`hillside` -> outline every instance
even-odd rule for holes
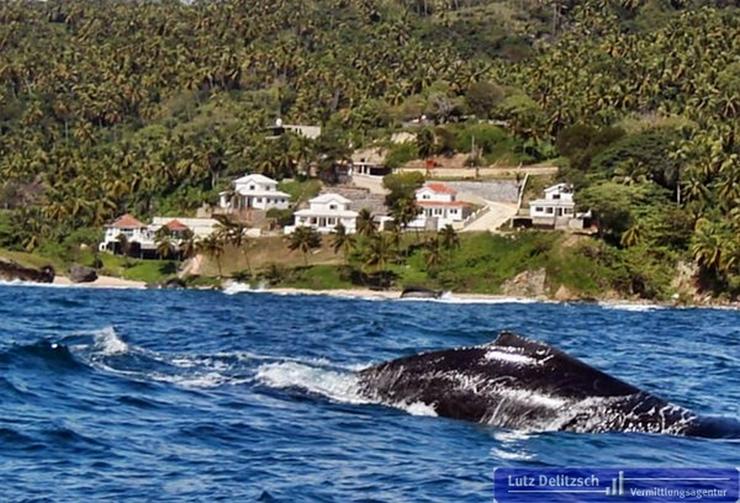
[[[460,121],[494,120],[509,127],[493,133],[484,158],[533,162],[560,155],[567,160],[560,176],[576,184],[582,202],[591,204],[602,220],[602,238],[613,247],[643,246],[647,253],[690,255],[697,260],[708,288],[736,292],[740,286],[740,152],[738,140],[740,97],[740,25],[737,7],[726,2],[674,1],[596,1],[552,3],[476,0],[285,0],[228,0],[217,2],[82,0],[40,2],[27,0],[0,4],[0,206],[11,211],[0,237],[0,246],[52,251],[61,243],[90,241],[104,222],[126,210],[143,217],[156,213],[190,212],[215,196],[231,176],[249,169],[280,178],[292,176],[315,163],[325,181],[332,181],[332,164],[360,146],[387,138],[405,122],[424,114],[435,122],[405,156],[418,157],[449,152]],[[321,124],[324,132],[316,142],[289,135],[276,141],[266,139],[264,129],[279,117],[293,123]]]

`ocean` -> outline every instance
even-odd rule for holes
[[[447,297],[439,301],[406,301],[247,292],[125,290],[13,286],[0,286],[0,496],[3,501],[452,501],[492,501],[492,472],[495,467],[589,466],[726,467],[740,463],[740,441],[629,433],[583,434],[552,431],[513,431],[436,417],[433,408],[418,404],[389,406],[369,402],[357,393],[354,372],[375,363],[428,350],[476,345],[492,341],[500,330],[511,330],[556,346],[614,376],[699,413],[733,419],[740,417],[740,311],[716,309],[676,309],[653,306],[565,304],[499,300],[476,302]]]

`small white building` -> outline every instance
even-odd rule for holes
[[[220,198],[219,205],[222,209],[238,211],[245,209],[257,209],[266,211],[272,208],[283,209],[288,209],[290,202],[290,195],[284,192],[277,190],[278,182],[260,174],[250,174],[237,179],[233,183],[233,190],[219,193]]]
[[[409,228],[432,230],[442,230],[446,225],[462,226],[464,221],[470,214],[472,210],[470,204],[457,200],[457,191],[443,183],[429,182],[416,191],[416,204],[421,208],[421,212],[414,221],[409,224]]]
[[[356,232],[356,221],[358,216],[357,212],[350,210],[350,200],[338,194],[332,193],[325,193],[314,198],[309,201],[309,208],[296,211],[294,225],[285,227],[285,233],[290,235],[298,226],[311,227],[321,233],[326,234],[331,233],[336,227],[340,222],[345,228],[348,234]]]
[[[544,189],[544,198],[529,201],[530,215],[533,225],[538,226],[567,227],[569,220],[575,216],[575,203],[573,197],[573,188],[570,184],[560,183]]]

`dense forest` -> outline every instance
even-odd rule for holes
[[[561,177],[575,184],[580,204],[597,212],[604,246],[630,252],[638,262],[657,263],[683,255],[694,257],[708,286],[723,291],[740,291],[740,17],[736,3],[681,0],[317,0],[130,1],[114,0],[9,1],[0,4],[0,207],[0,246],[30,249],[78,239],[125,210],[144,216],[157,212],[191,211],[216,195],[229,177],[248,168],[280,178],[292,176],[313,162],[325,171],[356,148],[388,137],[407,121],[424,114],[438,124],[418,135],[426,140],[411,155],[444,152],[447,125],[491,119],[506,126],[506,136],[531,160],[560,156]],[[288,135],[276,141],[266,139],[264,129],[279,118],[291,123],[322,124],[323,135],[314,141]]]

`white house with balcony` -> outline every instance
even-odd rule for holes
[[[127,243],[137,243],[141,246],[154,242],[154,233],[150,230],[148,226],[137,219],[132,215],[127,213],[121,216],[111,223],[105,226],[105,229],[103,241],[99,244],[99,251],[106,251],[117,252],[121,244],[121,240],[118,236],[124,236]]]
[[[250,174],[237,179],[233,183],[233,189],[219,193],[220,198],[219,205],[222,209],[227,210],[239,211],[245,209],[256,209],[266,211],[273,208],[282,209],[288,209],[290,202],[290,195],[277,189],[278,183],[274,180],[260,174]]]
[[[352,233],[356,232],[356,224],[358,213],[350,209],[351,200],[335,193],[325,193],[314,198],[309,201],[309,208],[296,211],[294,225],[285,227],[285,233],[290,234],[298,227],[310,227],[321,233],[325,234],[332,233],[340,222],[345,228],[347,233]]]
[[[536,226],[544,226],[557,228],[569,226],[569,222],[575,215],[575,202],[573,198],[573,189],[572,185],[564,183],[560,183],[544,189],[544,198],[536,199],[529,202],[530,216],[532,220],[532,224]]]
[[[457,191],[443,183],[429,182],[415,192],[416,204],[422,210],[416,219],[409,224],[409,228],[431,230],[440,230],[449,224],[457,227],[461,227],[466,219],[472,212],[472,208],[470,204],[457,200]]]

